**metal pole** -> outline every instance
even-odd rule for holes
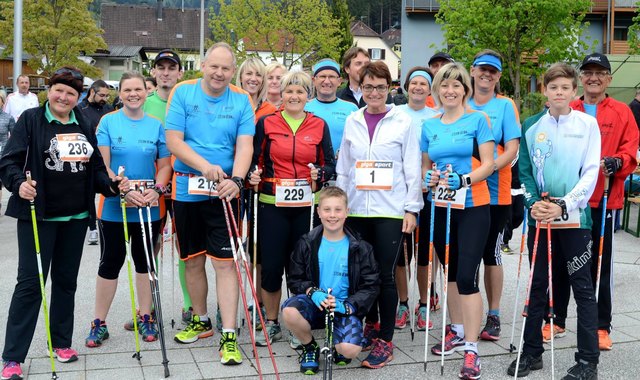
[[[200,63],[204,62],[204,42],[205,36],[204,38],[205,30],[205,16],[204,5],[205,1],[201,0],[200,11]]]
[[[17,82],[18,76],[22,74],[22,31],[23,9],[23,0],[14,0],[14,35],[13,58],[13,91],[18,92]]]
[[[605,53],[606,54],[611,54],[612,50],[611,47],[612,40],[611,31],[611,22],[612,4],[611,0],[608,0],[607,9],[607,47]]]

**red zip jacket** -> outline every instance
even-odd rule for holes
[[[312,114],[307,112],[303,122],[295,134],[282,116],[281,111],[277,111],[273,114],[265,116],[258,121],[254,138],[254,150],[252,164],[252,170],[257,166],[263,170],[262,175],[263,180],[259,186],[260,192],[270,195],[275,195],[273,183],[270,179],[305,179],[310,178],[309,162],[322,169],[322,178],[319,179],[317,189],[321,189],[323,182],[335,173],[335,160],[328,125],[324,120]]]
[[[639,141],[639,134],[637,125],[632,112],[627,105],[606,95],[605,99],[597,104],[596,117],[601,135],[601,157],[616,157],[621,159],[623,164],[619,171],[610,178],[607,209],[619,209],[623,208],[624,188],[624,182],[627,176],[634,171],[637,165],[636,157]],[[592,208],[599,208],[604,191],[604,174],[600,170],[596,187],[589,203]],[[571,108],[585,113],[584,102],[584,95],[570,104]]]

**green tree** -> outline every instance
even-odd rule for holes
[[[31,68],[46,75],[50,75],[55,69],[65,65],[77,66],[88,76],[100,76],[100,70],[77,58],[82,55],[90,55],[98,49],[107,47],[101,36],[103,31],[97,27],[88,9],[92,0],[32,0],[24,2],[23,15],[23,50],[32,56],[28,63]],[[7,46],[7,53],[11,53],[13,46],[13,16],[14,2],[0,2],[0,28],[3,32],[0,36],[0,43]]]
[[[446,44],[450,46],[449,53],[457,60],[469,66],[474,55],[482,49],[489,48],[499,52],[503,58],[503,77],[507,76],[513,87],[514,100],[519,107],[522,90],[520,85],[531,76],[541,74],[549,64],[560,61],[575,62],[590,47],[581,38],[587,26],[583,19],[591,4],[589,0],[447,0],[440,2],[441,8],[436,17],[438,23],[443,24]]]
[[[347,0],[333,0],[331,7],[332,14],[335,20],[337,20],[338,26],[338,30],[337,35],[339,43],[337,50],[339,59],[353,44],[353,37],[351,33],[351,23],[353,18],[349,11]]]
[[[246,50],[253,50],[254,46],[247,46],[247,41],[252,41],[257,46],[262,46],[269,51],[273,59],[284,57],[290,67],[301,62],[308,55],[314,53],[320,56],[339,59],[338,52],[338,23],[332,15],[325,1],[321,0],[275,0],[271,1],[257,0],[218,0],[220,10],[217,16],[212,13],[209,23],[215,41],[228,41],[237,53],[240,60],[246,56]],[[300,57],[294,57],[295,52]]]
[[[640,1],[636,3],[637,11],[636,9],[636,14],[632,20],[633,24],[629,27],[628,34],[629,54],[640,54]]]

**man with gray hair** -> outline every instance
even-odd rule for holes
[[[205,268],[206,258],[210,257],[216,274],[216,290],[222,322],[222,336],[220,342],[220,356],[222,365],[239,364],[243,361],[236,339],[236,320],[239,288],[234,266],[232,250],[225,220],[225,201],[237,210],[237,197],[244,184],[253,154],[254,114],[249,95],[237,87],[230,84],[236,69],[236,60],[231,47],[223,42],[218,42],[209,48],[201,65],[202,78],[182,82],[175,87],[168,100],[168,110],[165,122],[167,146],[175,157],[173,182],[175,186],[173,195],[176,232],[178,237],[180,256],[185,263],[187,287],[192,300],[193,314],[190,324],[173,338],[179,343],[191,343],[213,335],[212,324],[207,313],[206,303],[208,286]]]
[[[24,110],[31,108],[38,107],[39,103],[37,95],[29,91],[30,83],[29,77],[26,75],[19,75],[17,79],[18,92],[14,92],[8,95],[6,102],[4,105],[4,111],[12,116],[16,122]]]

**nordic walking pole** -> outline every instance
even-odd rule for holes
[[[602,214],[599,245],[598,260],[597,266],[596,283],[595,293],[596,303],[598,303],[599,298],[599,294],[601,275],[602,260],[604,241],[604,237],[606,218],[608,198],[609,188],[609,183],[610,179],[609,176],[604,176],[604,190]]]
[[[446,221],[445,250],[445,258],[443,280],[443,290],[444,296],[443,305],[442,328],[442,339],[440,372],[442,377],[444,372],[444,349],[445,341],[446,319],[447,311],[448,289],[448,273],[450,244],[450,236],[451,202],[447,202]],[[452,171],[451,164],[447,164],[445,175]]]
[[[268,335],[265,325],[265,321],[266,315],[263,319],[262,311],[258,307],[258,314],[270,357],[275,373],[276,379],[279,380],[279,373]],[[237,255],[241,258],[245,272],[249,273],[248,260],[242,244],[238,244]],[[255,304],[257,301],[256,291],[254,291],[255,287],[252,279],[249,279],[250,287],[252,291],[252,295]],[[232,212],[228,212],[231,216],[232,226],[237,227],[235,220]],[[229,199],[225,202],[228,209],[231,211],[232,207]],[[239,243],[240,241],[239,234],[236,227],[235,232]],[[245,304],[245,312],[248,318],[248,311]],[[233,237],[231,233],[229,237]],[[234,246],[232,244],[232,252]]]
[[[533,249],[530,254],[532,255],[531,262],[531,266],[526,293],[525,303],[522,314],[523,320],[520,337],[517,356],[515,369],[514,374],[514,380],[517,379],[522,349],[524,338],[524,332],[528,315],[528,311],[533,277],[535,270],[535,266],[536,262],[539,238],[540,228],[540,223],[536,223],[536,230],[534,240]],[[543,197],[544,195],[547,193],[543,193]]]
[[[333,330],[334,312],[333,310],[325,309],[325,344],[320,353],[325,355],[325,362],[323,374],[323,380],[332,380],[333,339]],[[327,294],[331,295],[332,288],[327,289]]]
[[[418,225],[419,219],[419,215],[416,219],[416,228],[412,231],[411,235],[413,254],[413,263],[410,267],[412,271],[411,281],[409,285],[409,294],[410,296],[414,294],[417,283],[418,263],[418,235],[419,229]],[[416,316],[415,310],[410,310],[410,318],[411,328],[415,332]],[[419,293],[418,295],[418,301],[419,299]],[[413,341],[413,334],[412,339]]]
[[[45,288],[45,282],[43,273],[38,231],[34,199],[29,200],[32,224],[33,228],[34,240],[37,262],[40,287],[45,325],[50,361],[52,372],[52,380],[58,379],[56,372],[54,359],[53,356],[53,351],[48,311]],[[26,171],[27,182],[31,187],[33,185],[30,171]]]
[[[513,344],[514,340],[515,326],[516,322],[517,308],[519,296],[519,292],[521,269],[525,246],[526,235],[528,218],[527,213],[525,208],[525,210],[523,222],[521,242],[520,247],[518,267],[517,271],[516,290],[515,301],[514,305],[513,318],[511,332],[511,338],[510,342],[509,349],[511,355],[516,348]]]
[[[554,308],[553,286],[552,269],[552,254],[551,231],[551,224],[549,221],[546,226],[547,232],[547,254],[548,258],[547,269],[548,278],[549,308],[549,314],[551,330],[551,359],[552,365],[551,369],[552,373],[550,378],[555,379],[555,368],[554,345],[554,315],[555,317]],[[548,193],[543,193],[543,200],[549,201]]]
[[[123,227],[125,243],[125,247],[127,262],[127,267],[132,314],[134,329],[136,351],[132,357],[137,359],[140,363],[141,358],[138,328],[138,321],[135,303],[134,281],[132,273],[132,259],[130,243],[128,231],[127,216],[126,208],[125,193],[120,192],[120,199],[123,221]],[[125,166],[119,166],[118,171],[118,176],[122,177],[124,176]]]
[[[406,236],[405,235],[405,239],[403,239],[403,248],[404,260],[405,264],[404,268],[406,280],[406,286],[409,287],[409,284],[411,280],[410,278],[409,267],[408,252]],[[410,328],[411,338],[412,342],[414,339],[414,333],[415,335],[414,329],[413,322],[412,324],[413,319],[411,319],[411,324]],[[411,295],[412,294],[408,293],[408,304],[410,304],[409,301],[411,299]],[[410,309],[410,315],[414,315],[413,314]],[[404,237],[404,232],[403,235]]]
[[[310,222],[310,231],[313,230],[314,226],[314,204],[315,200],[314,193],[316,183],[317,182],[312,179],[311,178],[310,182],[312,193],[311,201]],[[315,169],[315,167],[313,163],[309,163],[308,166],[311,170]]]
[[[162,355],[162,364],[164,367],[164,377],[166,378],[170,376],[168,365],[169,362],[166,355],[166,349],[164,335],[162,316],[162,312],[157,274],[152,263],[154,263],[153,258],[150,258],[150,251],[149,246],[152,246],[152,240],[151,215],[149,203],[145,207],[148,221],[149,235],[148,240],[146,234],[143,214],[142,211],[142,207],[138,207],[139,221],[140,221],[143,244],[144,252],[147,266],[153,304],[156,314],[156,318]],[[145,189],[144,186],[140,188],[141,193],[144,194]]]
[[[171,328],[174,329],[175,325],[176,318],[175,313],[176,308],[175,307],[175,271],[176,263],[175,258],[174,235],[173,229],[174,225],[173,218],[171,215],[167,215],[167,220],[170,220],[170,224],[168,226],[171,238],[170,237],[171,253],[171,295],[172,293],[171,312],[172,317],[171,320]],[[164,236],[163,241],[164,243]]]
[[[435,187],[432,187],[431,190],[432,199],[431,200],[430,212],[429,237],[430,237],[429,244],[428,256],[427,277],[427,283],[429,287],[429,295],[431,290],[433,255],[434,244],[433,242],[435,214]],[[426,314],[425,340],[424,347],[424,370],[426,373],[427,365],[427,360],[428,342],[429,334],[430,312],[431,306],[428,304]],[[437,165],[433,162],[432,167],[434,171],[437,169]]]
[[[253,221],[252,226],[253,242],[252,251],[253,255],[252,260],[253,266],[252,271],[253,281],[256,285],[257,271],[257,230],[258,220],[257,216],[258,204],[258,191],[256,186],[252,191],[253,191],[252,197],[253,201],[252,210],[253,208],[253,216],[252,214]],[[252,319],[253,329],[252,331],[256,332],[256,308],[260,308],[259,300],[258,302],[257,298],[254,303],[254,307],[252,311]],[[258,289],[254,288],[253,290],[257,296]],[[256,164],[256,171],[258,168]]]

